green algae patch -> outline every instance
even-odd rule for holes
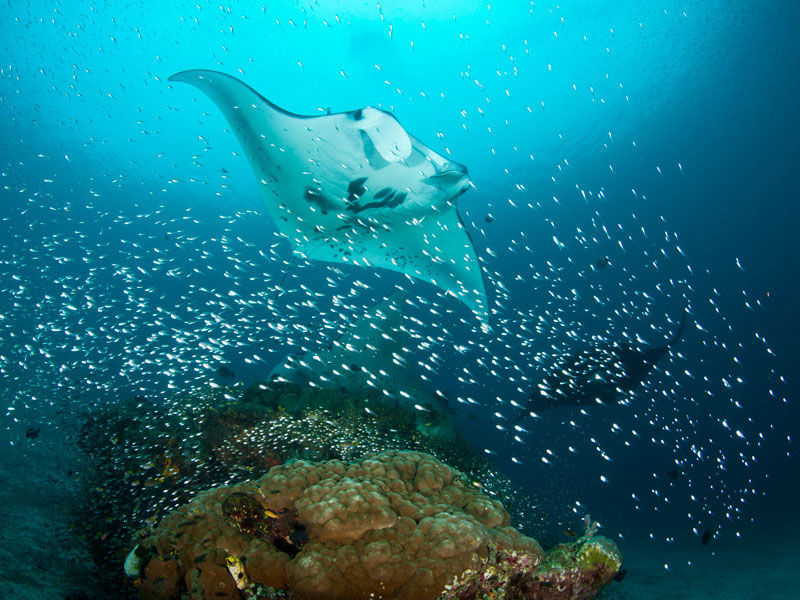
[[[598,569],[609,570],[616,574],[620,569],[622,562],[622,556],[617,546],[609,539],[602,536],[596,536],[579,543],[577,562],[579,567],[585,569]]]

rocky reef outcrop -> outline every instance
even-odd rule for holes
[[[587,600],[594,597],[599,590],[614,579],[619,579],[622,557],[616,545],[605,537],[589,534],[569,544],[560,544],[546,552],[542,557],[528,553],[510,552],[499,550],[483,561],[478,568],[467,570],[454,580],[436,600]]]
[[[104,587],[117,598],[134,599],[138,594],[117,567],[130,550],[130,538],[144,526],[153,526],[174,509],[188,502],[200,491],[262,477],[272,467],[297,458],[315,461],[334,459],[354,460],[372,452],[393,449],[412,449],[432,454],[476,478],[491,472],[486,462],[478,459],[462,436],[439,438],[439,421],[448,421],[447,432],[455,427],[445,413],[438,412],[438,421],[404,403],[399,403],[375,391],[354,395],[338,390],[303,387],[289,383],[255,383],[246,388],[236,385],[179,392],[167,402],[156,402],[140,397],[101,406],[87,413],[78,437],[78,446],[84,451],[87,469],[80,478],[82,501],[72,514],[73,530],[87,546]],[[501,485],[511,490],[510,481],[491,473],[495,494]]]
[[[483,494],[467,477],[429,455],[411,451],[390,451],[371,454],[357,461],[330,460],[317,462],[296,460],[273,468],[258,480],[207,490],[163,519],[158,526],[139,539],[134,558],[139,571],[141,596],[146,600],[295,598],[299,600],[362,600],[383,598],[402,600],[498,598],[498,587],[486,583],[507,582],[502,588],[517,590],[506,598],[587,599],[613,578],[619,568],[619,553],[611,541],[589,535],[546,554],[538,543],[510,526],[510,516],[500,502]]]

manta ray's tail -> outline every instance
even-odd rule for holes
[[[684,331],[687,324],[688,318],[688,310],[684,309],[682,313],[680,323],[677,329],[670,339],[666,342],[666,347],[670,347],[680,339]]]

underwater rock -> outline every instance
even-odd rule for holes
[[[151,561],[177,561],[180,576],[172,586],[147,599],[166,600],[183,593],[189,599],[238,597],[238,592],[227,566],[241,560],[250,589],[282,590],[301,600],[356,600],[378,598],[405,600],[434,600],[454,578],[471,569],[477,569],[498,552],[523,553],[538,564],[545,556],[539,544],[510,527],[510,517],[501,503],[484,495],[457,471],[426,454],[404,451],[375,453],[353,463],[336,460],[317,462],[298,460],[274,468],[259,480],[207,491],[166,517],[139,545],[148,551]],[[296,552],[277,542],[277,524],[288,526],[286,537]],[[144,562],[142,589],[154,590]],[[225,589],[216,587],[225,579]]]
[[[178,600],[179,595],[173,592],[178,588],[180,577],[180,573],[178,563],[174,558],[164,557],[153,557],[147,563],[142,573],[141,579],[142,583],[141,588],[141,595],[145,600],[158,599]]]
[[[621,556],[615,544],[604,537],[587,535],[573,543],[560,545],[549,551],[542,557],[525,553],[498,551],[482,562],[479,568],[468,570],[454,580],[436,600],[587,600],[594,597],[599,590],[617,577],[621,564]]]
[[[236,492],[231,494],[223,501],[221,506],[223,516],[229,524],[237,529],[241,532],[249,535],[256,536],[263,534],[265,530],[266,511],[254,495],[241,492]]]
[[[255,495],[241,492],[233,492],[222,503],[223,516],[229,524],[241,532],[252,536],[266,538],[279,550],[294,557],[308,538],[305,526],[296,519],[293,511],[286,509],[275,511],[265,508],[259,501]]]
[[[241,467],[251,469],[254,475],[264,474],[269,468],[292,458],[319,460],[335,458],[350,459],[370,452],[398,448],[419,450],[439,456],[463,470],[466,466],[464,458],[474,456],[468,443],[458,430],[450,414],[437,409],[428,402],[415,398],[413,402],[420,402],[424,410],[416,410],[408,401],[398,402],[375,390],[354,394],[346,390],[318,388],[287,382],[256,382],[247,389],[239,401],[204,415],[202,423],[204,445],[228,468]]]
[[[89,470],[78,479],[82,501],[72,509],[71,519],[75,532],[85,543],[104,589],[113,591],[113,598],[133,598],[132,578],[124,577],[118,568],[120,557],[126,557],[131,536],[150,520],[160,518],[173,508],[187,501],[198,491],[225,480],[227,473],[209,464],[207,457],[186,434],[194,406],[219,402],[216,398],[190,397],[185,399],[181,395],[181,406],[186,412],[172,411],[166,406],[143,402],[140,397],[97,408],[86,415],[76,442],[85,455]]]
[[[190,501],[200,491],[262,477],[273,467],[293,459],[315,461],[335,459],[350,461],[384,450],[413,450],[430,454],[469,475],[470,485],[502,500],[517,520],[530,521],[536,502],[524,496],[483,457],[477,456],[461,435],[454,441],[436,436],[438,424],[430,415],[383,397],[355,397],[338,390],[324,390],[290,384],[255,384],[245,392],[242,386],[216,389],[213,394],[199,393],[179,394],[171,405],[144,402],[140,397],[102,407],[87,414],[78,441],[92,470],[80,480],[83,501],[72,517],[76,533],[85,541],[105,587],[116,598],[132,598],[140,592],[133,585],[144,565],[145,551],[133,577],[126,577],[118,566],[131,551],[131,541],[143,527],[145,532],[175,509]],[[288,560],[298,553],[309,533],[295,525],[293,513],[266,506],[274,513],[252,539],[253,549],[246,568],[265,575],[260,580],[275,581],[285,577],[285,569],[263,550],[264,545]],[[290,414],[279,403],[285,395],[295,395],[307,409],[299,415]],[[425,419],[425,436],[420,430],[420,416]]]

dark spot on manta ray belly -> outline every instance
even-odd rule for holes
[[[360,177],[349,182],[347,190],[348,194],[348,200],[353,201],[357,199],[361,196],[366,192],[366,186],[364,185],[368,178],[366,177]]]
[[[319,197],[319,193],[317,191],[312,188],[307,188],[304,194],[304,198],[308,201],[318,201]]]
[[[404,202],[407,196],[407,192],[402,192],[397,194],[394,198],[387,202],[387,206],[394,207],[398,206]]]
[[[374,202],[370,202],[363,205],[356,203],[350,205],[346,208],[352,212],[358,213],[364,210],[385,207],[393,208],[398,206],[404,202],[408,195],[407,192],[398,192],[395,190],[390,190],[387,196],[384,192],[390,188],[384,188],[374,196],[376,199],[380,197],[384,199]]]
[[[357,121],[363,119],[363,109],[358,109],[347,114],[349,114],[349,115],[352,119]]]

